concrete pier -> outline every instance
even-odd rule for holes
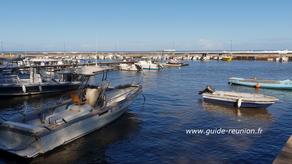
[[[273,164],[291,164],[292,162],[292,136],[290,136],[290,137],[283,148],[279,154],[273,162]]]

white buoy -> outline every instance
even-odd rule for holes
[[[26,93],[26,89],[25,85],[22,85],[22,89],[23,93]]]
[[[237,101],[237,108],[240,108],[242,103],[242,99],[240,97]]]

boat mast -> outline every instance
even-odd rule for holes
[[[232,39],[230,42],[230,54],[232,57],[233,46]]]

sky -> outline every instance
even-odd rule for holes
[[[292,50],[292,0],[0,0],[0,39],[4,51],[121,51],[141,51],[171,49],[182,50],[230,50],[232,46],[232,50],[282,50],[287,49]]]

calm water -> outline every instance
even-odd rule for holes
[[[253,88],[249,88],[237,86],[228,86],[227,81],[228,77],[234,76],[245,77],[258,77],[270,79],[292,79],[292,64],[284,64],[265,62],[244,61],[228,63],[212,61],[213,62],[190,62],[190,66],[179,69],[177,68],[166,69],[156,72],[147,70],[143,73],[125,72],[114,72],[110,75],[114,85],[123,82],[131,81],[143,75],[143,89],[146,100],[143,104],[143,97],[139,96],[135,102],[129,107],[129,111],[113,123],[89,135],[37,158],[29,162],[36,163],[96,163],[100,162],[117,163],[171,163],[216,162],[238,162],[271,163],[281,149],[292,132],[292,91],[261,90],[257,92],[277,97],[281,100],[266,110],[252,110],[248,109],[238,110],[202,103],[197,92],[209,84],[218,89],[231,90],[247,92],[256,92]],[[263,128],[263,133],[259,135],[186,135],[186,129],[243,128],[259,128]],[[0,101],[2,111],[19,109],[23,103],[24,99],[13,99]],[[28,105],[39,106],[41,101],[44,104],[54,101],[54,95],[44,97],[35,97],[25,100]],[[18,162],[23,160],[1,153],[0,163],[13,162]]]

